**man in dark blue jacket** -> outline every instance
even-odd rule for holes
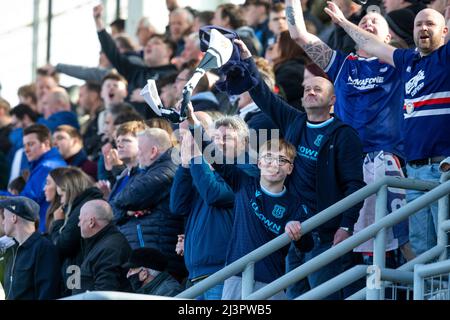
[[[50,148],[50,142],[51,136],[48,128],[39,124],[35,124],[24,129],[23,138],[23,142],[26,156],[29,162],[30,170],[30,174],[24,189],[19,195],[32,199],[38,203],[40,207],[39,218],[39,229],[41,232],[45,232],[46,218],[46,212],[48,207],[48,203],[45,199],[44,188],[48,173],[53,169],[60,167],[65,167],[66,163],[58,152],[56,148]]]
[[[169,134],[164,130],[157,128],[149,128],[137,133],[138,148],[137,159],[139,163],[139,167],[135,174],[130,175],[129,180],[111,201],[119,230],[125,235],[133,250],[140,247],[152,247],[161,251],[168,259],[168,271],[179,280],[183,279],[187,274],[182,257],[178,256],[175,251],[177,240],[177,235],[183,233],[184,225],[184,219],[170,214],[169,204],[170,198],[170,191],[177,166],[172,160],[172,143]]]
[[[195,161],[203,157],[197,147],[195,154],[191,152],[194,145],[192,136],[190,132],[186,132],[181,142],[181,156],[182,164],[177,170],[171,191],[170,206],[172,214],[187,217],[185,229],[184,254],[185,263],[189,273],[189,279],[192,284],[199,282],[225,266],[226,253],[230,238],[233,220],[232,213],[234,205],[234,194],[231,188],[218,173],[214,171],[206,161]],[[208,290],[198,297],[199,300],[220,300],[222,296],[223,282]]]
[[[355,130],[330,114],[330,110],[335,100],[333,85],[328,80],[318,77],[305,81],[303,103],[306,113],[301,112],[293,108],[269,89],[261,79],[249,51],[241,41],[235,40],[236,44],[240,47],[241,58],[253,77],[258,80],[256,85],[251,88],[249,92],[254,102],[270,117],[280,130],[280,134],[288,141],[297,147],[297,156],[295,160],[294,171],[287,181],[288,188],[297,195],[305,202],[309,216],[314,215],[358,190],[365,185],[363,178],[362,165],[363,155],[361,142]],[[305,259],[309,260],[326,250],[351,236],[353,226],[357,220],[362,203],[360,203],[322,225],[312,232],[316,244],[313,250],[305,255]],[[343,269],[340,261],[336,261],[310,275],[308,279],[311,286],[315,287],[340,273]]]
[[[5,286],[6,299],[13,300],[42,300],[55,299],[59,297],[60,275],[60,264],[56,247],[48,240],[36,231],[35,224],[38,218],[39,206],[36,202],[28,198],[27,197],[8,197],[4,200],[0,200],[0,208],[4,217],[3,222],[4,231],[6,235],[15,239],[16,245],[10,248],[12,252],[7,262],[4,282]]]

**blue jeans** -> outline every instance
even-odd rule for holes
[[[297,250],[293,242],[292,241],[288,253],[286,257],[286,274],[299,266],[304,263],[304,253]],[[286,290],[286,294],[288,299],[292,300],[303,294],[310,290],[309,283],[306,277],[301,280],[290,286]]]
[[[222,296],[223,288],[223,283],[221,283],[211,288],[196,298],[196,300],[221,300]]]
[[[438,202],[435,202],[414,214],[409,217],[409,238],[411,246],[415,254],[419,255],[435,246],[437,242],[438,214]],[[439,164],[417,166],[408,164],[406,167],[408,178],[413,179],[429,180],[434,181],[439,181],[441,175],[439,171]],[[412,190],[407,190],[406,198],[408,203],[416,199],[425,193],[423,192]]]
[[[322,243],[317,233],[313,231],[312,235],[314,242],[314,247],[310,252],[302,253],[293,246],[291,247],[297,255],[298,259],[294,260],[292,259],[293,255],[292,253],[288,254],[288,258],[287,269],[293,270],[297,266],[310,260],[324,252],[332,247],[332,242],[324,242]],[[308,276],[308,282],[311,289],[316,287],[342,273],[344,270],[341,258],[338,258],[327,265],[314,272]],[[307,290],[308,290],[302,279],[300,282],[288,288],[287,294],[290,299],[294,298]],[[336,292],[327,297],[326,300],[338,300],[342,298],[340,292]]]

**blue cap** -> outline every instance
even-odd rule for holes
[[[7,197],[0,201],[0,208],[6,209],[9,211],[26,220],[34,222],[37,221],[39,212],[40,211],[40,207],[36,202],[29,198],[20,196],[15,197]]]

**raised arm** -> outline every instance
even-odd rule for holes
[[[360,28],[349,21],[345,18],[342,12],[335,3],[328,1],[327,6],[324,10],[331,18],[333,22],[341,26],[356,43],[359,49],[364,51],[370,55],[375,56],[389,64],[395,67],[394,62],[393,55],[395,48],[385,43],[372,34]]]
[[[307,31],[303,15],[301,0],[286,0],[286,14],[290,36],[299,46],[301,46],[308,55],[317,65],[323,69],[327,67],[332,57],[333,51],[330,47],[316,36]]]
[[[72,77],[87,81],[94,81],[100,83],[105,76],[111,71],[105,68],[95,67],[87,67],[83,66],[66,64],[58,63],[55,67],[56,72],[63,73]]]
[[[142,65],[133,63],[124,55],[120,53],[112,37],[106,30],[102,19],[103,11],[103,7],[101,4],[94,7],[93,11],[93,15],[94,19],[96,25],[97,33],[102,50],[116,70],[128,80],[133,78],[134,74],[139,70],[142,69]]]

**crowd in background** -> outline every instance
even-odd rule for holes
[[[220,4],[214,12],[179,7],[176,0],[166,0],[170,20],[164,34],[158,34],[144,12],[134,36],[124,33],[126,20],[118,19],[104,26],[102,4],[92,9],[101,50],[97,67],[55,63],[38,68],[35,82],[18,88],[19,105],[12,106],[0,96],[0,211],[0,240],[0,279],[7,299],[53,299],[93,290],[118,291],[174,296],[286,231],[292,239],[291,245],[268,256],[255,266],[255,290],[374,223],[375,201],[372,197],[343,213],[307,235],[302,237],[300,223],[359,189],[387,175],[438,181],[450,151],[447,76],[438,74],[421,86],[420,82],[434,71],[447,72],[450,54],[443,31],[450,15],[446,0],[366,1],[336,0],[327,5],[326,1],[292,1],[246,0],[243,5]],[[193,91],[187,119],[177,125],[155,114],[140,94],[148,79],[155,79],[163,106],[178,111],[183,89],[205,54],[200,47],[199,29],[210,24],[235,31],[239,51],[235,73],[213,70],[206,73]],[[410,218],[387,230],[387,265],[393,269],[436,245],[437,203]],[[292,299],[359,263],[372,264],[373,245],[370,241],[272,298]],[[199,299],[240,299],[240,274],[206,291]],[[387,213],[395,210],[422,194],[389,189]],[[59,73],[86,81],[78,88],[64,88],[59,85]],[[363,284],[357,283],[328,298],[342,299],[357,291]],[[234,164],[206,161],[203,153],[209,149]],[[426,27],[418,26],[419,16],[434,15]],[[348,22],[366,31],[359,38]],[[250,146],[251,131],[260,139],[256,146]],[[258,153],[256,164],[249,161],[254,150]],[[194,137],[197,133],[204,138],[200,144]],[[417,46],[421,58],[412,55]],[[231,159],[244,158],[238,165]]]

